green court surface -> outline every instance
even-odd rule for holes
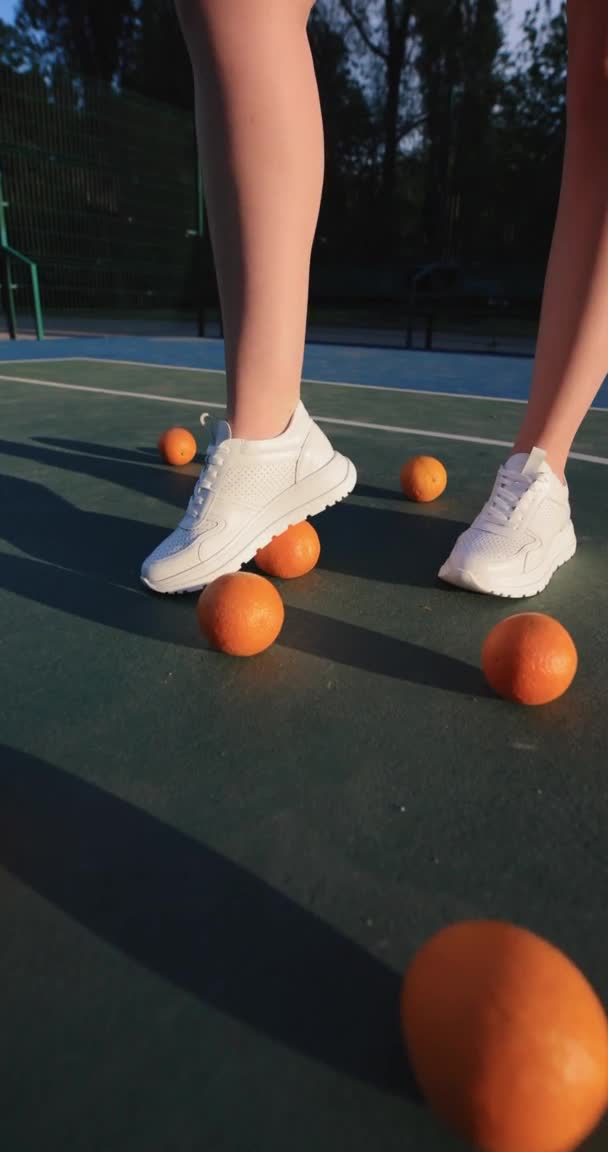
[[[315,521],[323,544],[319,567],[303,580],[281,584],[287,623],[277,645],[257,658],[240,662],[207,650],[197,631],[194,596],[163,599],[138,585],[139,565],[185,507],[197,466],[174,472],[158,462],[155,446],[161,430],[177,422],[197,431],[198,412],[223,405],[223,377],[217,373],[79,360],[0,364],[2,508],[0,611],[3,680],[0,702],[0,876],[2,1013],[0,1147],[7,1152],[454,1152],[465,1147],[440,1128],[413,1088],[399,1040],[397,1001],[401,973],[424,938],[452,920],[482,916],[508,918],[533,929],[568,951],[608,1002],[607,911],[608,411],[591,412],[577,441],[570,479],[580,551],[540,597],[522,607],[555,614],[573,633],[581,660],[571,692],[551,706],[525,710],[494,699],[479,671],[479,649],[489,627],[522,606],[440,587],[435,574],[460,529],[478,512],[522,412],[518,403],[314,383],[303,388],[307,406],[360,471],[356,493]],[[447,492],[431,506],[407,504],[399,493],[399,465],[418,451],[440,456],[450,474]],[[601,1152],[608,1146],[606,1126],[585,1147]]]

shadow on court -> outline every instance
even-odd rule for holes
[[[37,482],[4,475],[1,485],[6,508],[10,510],[0,529],[3,539],[34,559],[7,555],[0,557],[0,584],[6,589],[64,612],[142,636],[198,649],[201,645],[191,599],[157,597],[144,591],[138,582],[141,561],[159,541],[158,529],[146,523],[80,509]],[[477,669],[457,658],[431,651],[410,642],[300,608],[290,607],[280,645],[364,670],[461,693],[481,695],[487,691]],[[324,566],[351,572],[349,560],[359,575],[367,563],[381,580],[384,562],[392,572],[388,559],[363,560],[351,540],[352,525],[362,519],[372,524],[391,514],[354,505],[342,507],[337,529],[347,556],[342,556],[329,528],[329,557],[324,557]],[[394,513],[399,522],[391,534],[397,538],[395,547],[404,548],[401,514]]]
[[[7,591],[74,616],[147,638],[184,647],[203,650],[205,646],[199,634],[191,596],[165,599],[61,567],[53,563],[0,554],[0,586]],[[381,635],[368,629],[289,605],[284,629],[278,641],[280,647],[315,655],[336,663],[426,686],[479,697],[489,694],[478,669],[458,659],[403,640]]]
[[[386,1091],[420,1099],[402,1050],[398,1029],[399,976],[351,940],[237,864],[132,805],[41,760],[4,746],[0,747],[0,862],[5,869],[96,935],[147,968],[219,1010],[307,1056]]]
[[[329,509],[314,521],[322,542],[321,569],[383,582],[423,587],[435,584],[437,572],[459,534],[468,525],[426,512],[406,512],[398,492],[361,483],[355,494],[395,501],[394,507],[371,507],[347,501]],[[179,470],[152,466],[148,452],[130,451],[82,441],[47,438],[35,444],[16,444],[0,440],[0,453],[31,460],[113,483],[184,509],[192,492],[194,476]],[[138,573],[142,558],[158,543],[162,532],[147,524],[130,521],[115,517],[116,530],[121,532],[120,550],[115,557],[99,554],[89,568],[97,574],[106,574],[109,563],[113,574],[118,579],[115,561],[123,564],[122,580]],[[62,517],[58,502],[55,507],[57,516]],[[88,540],[95,555],[96,542]],[[53,497],[47,492],[47,504]],[[124,526],[129,523],[128,537]]]
[[[195,482],[195,474],[161,465],[157,456],[153,461],[145,454],[124,452],[102,445],[86,444],[80,441],[47,439],[34,443],[21,444],[0,439],[0,454],[28,460],[61,469],[67,472],[90,476],[157,499],[185,510]]]
[[[404,498],[401,493],[397,488],[391,488],[358,482],[355,491],[355,495],[371,498],[393,500],[402,503]]]
[[[491,694],[478,668],[454,657],[427,649],[422,646],[300,608],[288,606],[284,628],[277,643],[281,646],[322,657],[336,663],[352,666],[369,673],[377,673],[423,685],[477,697],[489,697]]]
[[[3,517],[0,527],[0,535],[20,550],[50,563],[98,578],[115,580],[124,586],[137,588],[142,559],[159,543],[163,531],[148,523],[81,509],[38,482],[2,475],[2,491],[8,514]]]
[[[458,535],[468,526],[464,523],[443,519],[441,515],[407,511],[397,503],[395,507],[369,506],[347,501],[328,510],[315,521],[322,545],[319,568],[370,580],[413,587],[429,588],[437,583],[438,570],[447,557]],[[364,488],[355,490],[359,496]]]
[[[165,466],[162,461],[157,446],[141,445],[129,449],[104,445],[97,442],[84,441],[57,437],[34,437],[33,442],[40,445],[90,456],[114,460],[119,462],[153,464],[161,467]],[[204,453],[199,451],[193,460],[194,464],[202,465]]]

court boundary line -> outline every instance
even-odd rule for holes
[[[12,383],[24,383],[53,389],[122,398],[177,404],[190,407],[224,409],[224,403],[163,396],[156,394],[118,390],[62,382],[41,380],[29,377],[17,377],[0,373],[0,381]],[[413,435],[429,439],[436,439],[495,447],[512,447],[512,442],[508,441],[432,430],[359,421],[351,421],[336,417],[312,416],[317,422],[348,428],[386,432],[392,434]],[[608,466],[608,458],[583,453],[571,452],[570,459],[593,464]]]
[[[318,384],[324,386],[368,390],[376,392],[383,391],[400,394],[443,396],[444,398],[478,399],[508,403],[524,404],[528,401],[520,399],[511,400],[507,397],[478,396],[474,394],[469,394],[410,388],[401,388],[397,386],[368,384],[342,381],[335,381],[302,377],[302,384]],[[116,360],[109,358],[81,357],[82,361],[93,362],[114,363],[141,368],[153,368],[165,370],[174,368],[179,371],[194,372],[206,372],[213,375],[225,376],[225,370],[209,368],[194,368],[183,365],[151,364],[134,360]],[[74,356],[73,360],[79,359]]]
[[[73,362],[84,359],[94,360],[95,358],[89,358],[74,356],[51,356],[45,357],[24,358],[12,360],[2,360],[0,357],[0,365],[15,366],[22,364],[44,364],[49,363],[53,364],[63,362]]]
[[[475,400],[498,403],[524,405],[528,403],[527,399],[454,392],[416,388],[369,384],[341,381],[334,381],[302,377],[302,384],[317,385],[333,387],[420,396],[427,396],[450,399]],[[13,361],[0,361],[0,365],[71,362],[97,363],[149,369],[172,370],[186,372],[204,372],[210,375],[225,376],[225,369],[201,368],[183,365],[162,364],[107,357],[77,356],[59,356],[43,359],[37,358]],[[608,412],[608,407],[597,407],[592,403],[590,410],[603,413]]]
[[[421,396],[434,396],[438,397],[522,405],[528,403],[525,399],[500,396],[487,396],[470,393],[460,393],[437,390],[369,384],[340,381],[320,380],[304,377],[301,383],[322,386]],[[69,362],[98,363],[150,369],[168,370],[193,373],[204,372],[210,375],[225,376],[224,369],[206,368],[199,368],[183,365],[162,364],[105,357],[76,356],[41,358],[11,361],[0,361],[0,365],[38,364]],[[605,411],[599,408],[594,410]]]
[[[0,373],[0,381],[26,384],[63,390],[89,393],[114,397],[123,397],[133,399],[144,399],[152,401],[170,403],[181,405],[199,407],[209,407],[224,409],[225,404],[217,402],[202,401],[186,398],[181,398],[120,389],[112,389],[89,385],[72,384],[65,382],[44,380],[31,377],[21,377]]]

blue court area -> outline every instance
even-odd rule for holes
[[[518,400],[527,398],[532,372],[532,361],[526,358],[369,348],[338,347],[323,345],[308,345],[305,356],[304,375],[307,379],[436,392],[444,391],[450,394],[484,396]],[[224,370],[223,343],[218,340],[173,340],[112,337],[108,338],[61,338],[35,343],[29,341],[0,343],[0,361],[38,360],[89,357],[97,359],[138,361],[146,364],[212,370]],[[596,407],[608,408],[608,381],[596,400]]]
[[[285,605],[285,626],[276,643],[260,656],[239,661],[208,650],[196,623],[196,597],[150,595],[139,582],[140,562],[175,525],[188,500],[205,446],[200,411],[222,412],[225,393],[222,346],[216,341],[57,340],[0,345],[0,627],[3,679],[0,701],[0,983],[2,990],[0,1148],[9,1152],[467,1152],[424,1105],[411,1078],[398,1031],[400,977],[420,944],[448,922],[481,917],[503,918],[533,929],[569,954],[608,1003],[606,888],[608,825],[606,680],[608,643],[608,396],[604,393],[578,434],[569,471],[579,552],[528,607],[560,618],[578,645],[579,672],[567,695],[544,708],[518,708],[494,697],[480,672],[480,646],[491,627],[521,606],[440,586],[436,574],[458,534],[478,512],[517,429],[532,367],[528,360],[314,347],[307,349],[303,400],[356,468],[360,479],[351,498],[314,519],[322,550],[318,567],[300,580],[276,582]],[[406,457],[437,454],[448,469],[448,489],[430,505],[403,499],[398,474]],[[198,436],[199,459],[178,470],[162,464],[156,446],[161,431],[179,423]],[[606,1125],[585,1145],[585,1152],[606,1152]]]

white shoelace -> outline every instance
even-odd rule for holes
[[[517,474],[503,467],[499,471],[494,491],[490,500],[484,509],[483,518],[503,527],[511,521],[522,499],[527,493],[535,482],[543,481],[543,476]]]
[[[188,514],[195,516],[200,512],[206,492],[213,492],[219,474],[219,470],[225,462],[225,457],[230,441],[228,440],[218,445],[210,444],[204,459],[204,463],[188,506]],[[200,418],[200,423],[204,428],[209,414],[204,412]]]

